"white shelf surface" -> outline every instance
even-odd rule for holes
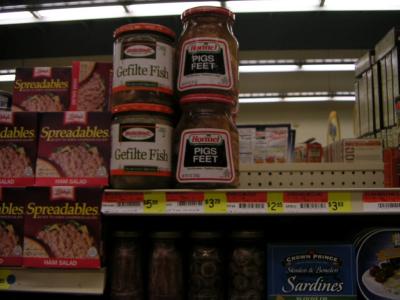
[[[99,295],[103,294],[105,285],[105,276],[106,272],[104,268],[100,269],[92,270],[87,269],[83,270],[63,269],[39,269],[27,268],[5,267],[0,267],[0,291],[36,292],[47,293],[87,294],[95,295]]]
[[[311,214],[329,215],[340,214],[400,214],[400,189],[381,189],[377,188],[369,189],[333,189],[232,189],[208,190],[105,190],[102,205],[102,214],[107,215],[240,215],[244,214],[257,215],[288,215]]]

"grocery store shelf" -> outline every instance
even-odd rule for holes
[[[329,215],[338,214],[400,214],[400,189],[377,189],[372,189],[236,189],[212,190],[105,190],[102,205],[102,214],[107,215],[240,215],[244,214],[257,215],[288,215],[311,214]]]
[[[89,294],[96,295],[103,294],[105,283],[105,269],[90,270],[50,269],[27,269],[29,268],[2,267],[0,270],[0,291],[38,292],[51,293]]]

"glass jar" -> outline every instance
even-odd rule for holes
[[[140,235],[136,232],[118,231],[114,233],[114,246],[111,259],[111,300],[140,300],[144,299],[143,294],[143,283],[142,278],[143,274],[142,269],[142,260],[141,245],[139,241]]]
[[[234,98],[237,103],[238,91],[238,42],[233,32],[232,28],[235,17],[231,11],[223,7],[202,6],[185,10],[181,17],[183,25],[183,30],[178,42],[177,51],[177,59],[179,66],[177,82],[177,90],[180,96],[186,95],[192,93],[215,93],[224,94]]]
[[[175,33],[169,28],[158,24],[142,23],[132,23],[120,27],[115,31],[114,36],[113,73],[112,104],[112,108],[117,108],[121,105],[132,103],[142,102],[173,106],[173,102],[175,67]]]
[[[114,115],[111,127],[111,171],[110,183],[113,188],[124,189],[146,189],[167,188],[171,186],[172,180],[172,142],[173,126],[172,119],[173,111],[170,107],[154,104],[136,104],[126,105],[113,110]]]
[[[149,300],[180,300],[184,299],[183,292],[183,273],[182,256],[178,246],[178,239],[182,236],[177,232],[157,232],[151,235],[153,240],[151,259],[150,257],[149,284],[148,290],[149,296]]]
[[[229,278],[229,299],[236,300],[258,300],[265,299],[265,271],[266,267],[265,262],[265,248],[263,244],[263,235],[261,232],[243,231],[232,233],[232,250],[229,261]]]
[[[213,232],[195,232],[190,235],[193,241],[193,244],[190,259],[189,290],[189,300],[220,300],[224,299],[223,272],[223,263],[221,250],[218,244],[221,236],[219,233]]]
[[[222,95],[210,94],[193,94],[182,97],[180,101],[183,111],[174,136],[174,155],[176,158],[176,181],[178,187],[191,188],[225,188],[238,186],[239,182],[239,156],[238,131],[231,117],[231,110],[233,99]]]

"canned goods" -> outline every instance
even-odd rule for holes
[[[114,34],[113,78],[112,101],[112,107],[117,108],[121,105],[129,103],[142,102],[160,104],[169,106],[173,105],[174,63],[175,50],[174,46],[175,34],[170,28],[161,25],[146,23],[135,23],[122,26],[117,29]]]
[[[233,97],[237,102],[238,92],[238,42],[233,32],[232,28],[234,21],[234,14],[229,10],[223,7],[203,6],[199,6],[184,11],[182,15],[183,31],[180,37],[177,49],[179,62],[179,66],[177,82],[177,89],[180,96],[195,93],[218,93]]]
[[[223,95],[213,94],[193,94],[182,97],[180,101],[183,113],[176,129],[174,148],[174,154],[176,158],[177,164],[176,178],[177,186],[188,188],[221,188],[236,187],[239,183],[239,154],[238,131],[231,117],[231,108],[235,99]]]
[[[12,94],[8,92],[1,90],[0,91],[0,110],[11,110],[12,98]]]
[[[172,141],[173,127],[172,118],[173,110],[169,107],[156,104],[137,104],[123,105],[113,109],[114,116],[111,127],[111,136],[112,142],[111,149],[112,153],[111,158],[111,177],[110,182],[112,187],[124,189],[133,188],[169,188],[172,180]]]
[[[114,233],[114,247],[112,255],[111,278],[111,300],[140,300],[144,299],[142,273],[142,260],[141,245],[139,241],[140,236],[138,232],[132,232],[118,231]]]

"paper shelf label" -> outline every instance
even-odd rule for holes
[[[14,282],[10,282],[11,277],[11,271],[3,269],[0,269],[0,290],[6,290],[10,288],[10,284]],[[13,281],[15,281],[15,276],[14,279]]]
[[[283,213],[284,211],[284,193],[280,192],[268,192],[267,195],[267,211],[271,213]]]
[[[379,211],[384,212],[400,212],[400,192],[394,191],[388,191],[382,192],[379,191],[375,192],[363,192],[363,207],[365,212],[375,212]]]
[[[228,213],[265,213],[266,209],[266,192],[227,192],[228,206]]]
[[[227,211],[227,197],[226,193],[220,192],[205,192],[204,195],[204,212],[207,213],[226,213]]]
[[[144,198],[143,193],[134,193],[130,192],[122,193],[111,193],[108,192],[103,194],[102,209],[101,208],[102,213],[112,213],[129,214],[133,214],[142,213],[144,208],[143,206]]]
[[[144,198],[143,202],[144,208],[144,213],[153,213],[157,214],[164,213],[166,210],[166,196],[164,192],[147,192],[143,193]]]
[[[351,193],[347,192],[329,192],[328,195],[328,200],[329,212],[332,213],[345,213],[352,212],[352,198]]]
[[[284,192],[284,208],[286,212],[299,213],[326,213],[328,210],[328,194],[325,192]]]
[[[166,211],[169,213],[200,213],[204,212],[203,203],[204,196],[202,192],[186,192],[178,193],[180,192],[174,193],[175,192],[170,193],[168,192],[166,196],[167,198]]]

